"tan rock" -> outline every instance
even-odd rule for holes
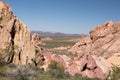
[[[40,35],[38,33],[34,33],[32,36],[32,37],[31,41],[35,48],[35,57],[33,61],[35,64],[35,66],[41,67],[43,65],[44,61],[45,60],[43,55],[42,54],[42,49],[40,48],[41,44],[42,44]]]
[[[120,53],[115,53],[115,54],[107,59],[106,62],[110,67],[116,66],[120,67]]]
[[[95,27],[95,29],[92,29],[90,32],[90,38],[94,41],[100,38],[102,38],[109,34],[113,32],[113,30],[112,25],[113,25],[112,21],[108,21],[110,22],[106,22],[106,23],[101,26],[103,27],[99,26]]]
[[[34,33],[32,36],[32,38],[31,42],[36,46],[40,46],[41,44],[41,38],[39,34],[38,33]]]
[[[12,11],[9,5],[3,2],[0,2],[0,45],[1,43],[0,47],[1,53],[3,57],[4,60],[5,58],[6,62],[10,63],[12,62],[16,64],[20,64],[22,65],[32,63],[31,59],[35,56],[35,49],[31,42],[30,37],[30,32],[26,25],[23,23],[17,18],[12,14]]]
[[[106,60],[104,58],[95,56],[96,55],[92,55],[92,56],[94,59],[96,63],[101,69],[103,73],[107,75],[109,73],[110,69],[110,68],[106,62]]]
[[[91,29],[90,35],[91,36],[89,36],[85,38],[84,38],[74,45],[70,50],[70,51],[76,53],[74,52],[81,51],[81,53],[87,53],[94,54],[98,56],[104,56],[102,57],[106,58],[112,55],[120,50],[120,41],[119,43],[120,39],[120,35],[119,37],[120,31],[120,22],[113,23],[111,21],[107,22],[104,24],[95,28],[92,30]]]

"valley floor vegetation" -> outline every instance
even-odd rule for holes
[[[73,76],[71,75],[67,72],[65,72],[63,66],[62,66],[58,63],[56,61],[52,61],[51,64],[50,63],[47,69],[47,71],[45,71],[39,68],[35,67],[31,65],[20,65],[10,64],[6,64],[4,61],[0,60],[0,80],[100,80],[102,79],[94,78],[89,78],[85,76],[83,76],[80,74],[76,74]],[[108,75],[106,79],[103,80],[120,80],[120,68],[118,67],[113,67],[113,71]]]
[[[79,36],[48,36],[53,40],[47,40],[42,42],[46,44],[47,45],[42,45],[41,47],[45,48],[50,49],[62,46],[67,47],[68,46],[72,46],[82,38]],[[46,37],[41,37],[44,38]]]

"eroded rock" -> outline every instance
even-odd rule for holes
[[[32,60],[35,56],[35,50],[34,46],[31,42],[30,37],[30,32],[27,26],[23,23],[17,18],[12,14],[12,11],[10,7],[7,3],[1,2],[0,3],[0,53],[2,54],[2,58],[5,59],[6,62],[9,63],[22,64],[20,65],[30,64],[32,63],[31,58]]]
[[[98,70],[100,74],[99,75],[106,74],[108,74],[111,69],[111,65],[115,65],[118,66],[119,62],[118,63],[119,57],[114,55],[115,53],[120,54],[119,52],[120,50],[120,22],[113,23],[112,21],[107,21],[109,22],[104,23],[106,24],[100,25],[96,27],[90,31],[90,36],[88,36],[84,38],[74,45],[69,51],[70,51],[82,57],[83,57],[83,53],[85,54],[89,54],[93,57],[89,59],[91,60],[92,58],[92,63],[90,60],[89,64],[90,62],[89,66],[87,65],[84,67],[88,68],[86,73],[85,71],[83,74],[87,74],[89,77],[89,74],[91,74],[90,77],[92,76],[98,75],[98,74],[95,74]],[[96,68],[100,67],[94,72],[93,73],[94,75],[90,72],[89,72],[90,70],[95,68],[95,65],[99,66]],[[84,60],[85,61],[81,64],[84,64],[85,66],[86,61]],[[114,58],[116,59],[113,59]],[[90,66],[92,67],[89,67]]]

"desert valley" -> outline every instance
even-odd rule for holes
[[[119,21],[114,23],[112,21],[108,21],[100,25],[95,27],[91,31],[90,30],[89,35],[80,34],[82,35],[75,34],[71,35],[65,34],[56,33],[56,34],[52,33],[49,35],[51,33],[47,33],[43,36],[37,31],[30,32],[29,27],[26,25],[19,19],[15,16],[14,16],[11,8],[8,4],[4,2],[0,2],[0,80],[120,80],[120,23]]]

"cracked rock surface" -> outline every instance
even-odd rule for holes
[[[12,63],[24,65],[25,64],[32,63],[31,59],[34,58],[35,54],[34,46],[31,42],[30,37],[30,32],[27,26],[23,23],[16,17],[13,14],[12,10],[9,5],[3,2],[0,2],[0,50],[2,57],[7,63],[11,63],[12,61]]]

